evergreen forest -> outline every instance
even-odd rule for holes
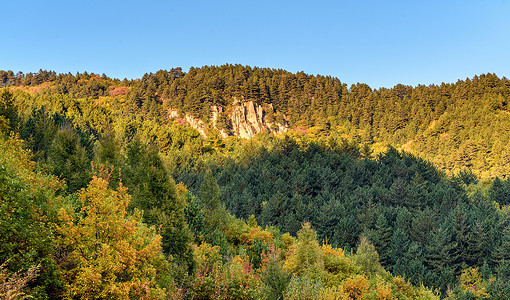
[[[196,68],[161,70],[130,81],[91,73],[63,74],[42,70],[36,73],[0,71],[0,299],[447,299],[510,299],[510,80],[487,73],[453,83],[373,89],[362,83],[348,86],[337,78],[238,65],[227,65]],[[230,130],[228,122],[211,123],[211,106],[219,106],[225,115],[236,103],[251,102],[275,108],[265,116],[268,121],[288,124],[289,130],[283,134],[259,133],[250,139],[221,135],[219,129]],[[169,117],[173,109],[208,123],[206,135],[185,124],[182,118]]]

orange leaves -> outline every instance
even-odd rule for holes
[[[347,299],[361,299],[362,296],[369,291],[369,287],[370,285],[368,279],[363,275],[357,275],[357,276],[349,278],[343,283],[342,288],[343,293],[347,296]]]
[[[398,291],[405,295],[412,295],[414,291],[414,290],[411,284],[409,283],[403,278],[399,276],[395,276],[393,279],[393,283],[397,288]]]
[[[263,242],[271,243],[273,242],[273,238],[272,234],[268,231],[267,230],[263,230],[259,227],[254,227],[247,233],[243,234],[242,239],[244,243],[249,245],[253,245],[256,240],[260,240]]]
[[[329,244],[323,244],[321,247],[325,257],[327,256],[330,257],[332,256],[336,256],[340,258],[344,257],[345,253],[343,249],[339,248],[334,248]]]
[[[384,300],[395,299],[395,297],[392,293],[391,285],[389,284],[378,284],[376,290],[377,294],[377,298],[380,300]]]
[[[123,96],[126,95],[129,90],[129,87],[121,86],[110,86],[109,88],[109,92],[110,96],[115,97],[119,96]]]

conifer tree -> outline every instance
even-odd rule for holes
[[[510,182],[508,179],[504,181],[496,177],[493,182],[493,183],[488,192],[489,199],[493,201],[495,201],[501,205],[501,206],[510,204]]]
[[[8,89],[3,89],[0,92],[0,116],[3,116],[7,122],[7,124],[10,128],[14,130],[17,126],[18,117],[17,112],[14,101],[14,94]]]
[[[402,229],[403,228],[397,227],[392,236],[390,242],[389,246],[390,254],[390,258],[389,258],[392,263],[393,264],[397,264],[396,263],[398,259],[403,257],[407,253],[410,242],[409,239]]]
[[[391,232],[391,228],[388,224],[387,220],[384,214],[382,212],[378,217],[373,234],[371,238],[371,241],[375,247],[375,248],[379,254],[380,263],[385,266],[389,263],[390,255],[389,247],[391,240],[392,235]]]
[[[156,148],[149,146],[144,146],[137,137],[132,142],[127,145],[127,153],[122,166],[122,178],[133,197],[129,206],[130,210],[138,209],[143,210],[143,220],[146,224],[156,226],[161,230],[163,252],[167,255],[171,255],[181,268],[184,268],[183,272],[190,272],[193,268],[192,250],[190,244],[192,237],[185,220],[185,214],[184,210],[185,206],[184,199],[177,195],[175,183],[166,170]]]
[[[201,200],[205,206],[208,210],[213,211],[219,209],[221,204],[220,199],[220,192],[219,187],[215,179],[212,175],[210,170],[207,171],[203,181],[200,187],[199,195]]]
[[[507,266],[510,262],[510,226],[506,226],[501,233],[500,241],[499,243],[494,250],[493,255],[493,260],[497,263],[501,265],[507,264]]]
[[[91,177],[91,166],[86,149],[81,145],[79,137],[70,125],[65,125],[57,132],[51,144],[48,157],[48,163],[54,168],[53,173],[61,178],[66,180],[68,192],[72,193],[86,186]]]

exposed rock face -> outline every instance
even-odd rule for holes
[[[281,123],[267,121],[266,110],[273,115],[277,113],[271,104],[265,106],[265,108],[258,104],[251,101],[243,103],[235,101],[233,106],[226,111],[220,106],[211,106],[211,120],[212,124],[220,133],[224,137],[235,135],[242,138],[250,138],[257,133],[266,132],[279,134],[288,131],[288,125],[285,120]],[[207,125],[201,120],[188,113],[184,115],[185,122],[197,129],[204,137]],[[178,110],[169,109],[169,117],[177,119],[179,116]]]

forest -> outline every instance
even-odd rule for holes
[[[510,113],[510,80],[488,73],[454,83],[413,87],[400,85],[374,90],[365,84],[346,85],[337,78],[238,65],[192,67],[187,73],[178,68],[144,75],[141,79],[121,80],[91,73],[63,74],[41,70],[35,73],[0,71],[0,299],[32,298],[42,299],[510,299]],[[249,140],[231,136],[224,138],[210,125],[205,136],[168,115],[170,108],[210,122],[212,104],[228,110],[234,103],[249,101],[276,108],[266,119],[290,124],[287,134],[259,133]]]

